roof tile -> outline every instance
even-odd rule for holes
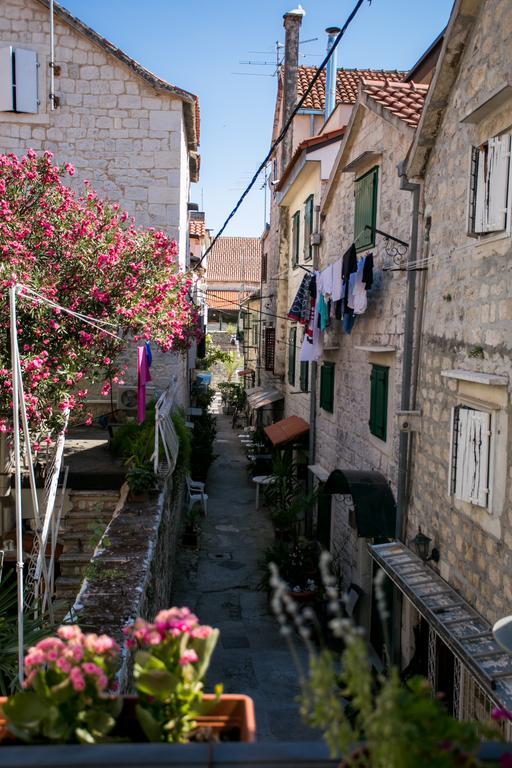
[[[227,291],[223,291],[212,289],[207,289],[206,294],[206,298],[209,309],[220,309],[236,311],[240,308],[240,304],[242,300],[248,298],[251,292]]]
[[[189,223],[189,233],[191,237],[201,238],[205,236],[205,225],[204,221],[199,221],[191,220]]]
[[[214,281],[228,283],[250,283],[259,284],[261,273],[261,244],[258,237],[220,237],[214,244],[208,256],[207,276],[208,282]]]
[[[384,79],[398,81],[402,81],[406,73],[394,70],[352,69],[337,69],[336,103],[354,104],[357,97],[359,85],[363,78],[376,79]],[[324,69],[301,108],[323,111],[325,107],[325,93],[326,73]],[[302,97],[317,71],[316,67],[299,66],[298,71],[298,98]]]
[[[426,95],[429,88],[428,84],[420,84],[412,82],[392,82],[387,79],[365,79],[361,80],[364,92],[383,107],[412,127],[416,127],[418,125]]]

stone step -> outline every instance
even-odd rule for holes
[[[72,552],[67,553],[63,553],[60,558],[59,561],[60,570],[63,577],[84,576],[91,559],[92,553]]]
[[[61,524],[62,530],[73,532],[80,531],[93,533],[95,528],[101,526],[106,528],[113,515],[94,518],[75,515],[71,515],[63,519]]]
[[[83,581],[83,577],[79,575],[73,576],[59,576],[55,583],[56,600],[70,600],[70,607],[73,603],[80,590],[81,585]]]

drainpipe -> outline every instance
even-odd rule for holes
[[[326,70],[325,112],[324,115],[326,122],[335,107],[336,101],[337,69],[337,48],[327,63]],[[330,27],[325,30],[328,36],[327,49],[327,54],[331,49],[333,44],[337,36],[341,30],[337,27]]]
[[[318,365],[316,361],[311,361],[310,386],[310,393],[309,442],[308,446],[309,456],[309,463],[314,465],[316,457],[316,411],[317,389],[317,377]],[[314,273],[319,269],[319,248],[321,239],[320,230],[320,205],[315,205],[315,221],[313,247],[313,261],[312,265]],[[306,537],[312,537],[313,533],[313,513],[311,509],[307,511],[305,521],[305,533]],[[308,483],[308,487],[311,492],[314,480],[309,472]]]

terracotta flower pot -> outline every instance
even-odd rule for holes
[[[229,741],[256,742],[256,726],[253,700],[248,696],[240,694],[223,694],[218,702],[207,715],[201,716],[197,719],[198,728],[210,730],[213,738]],[[123,696],[124,703],[118,727],[122,734],[136,736],[141,733],[135,714],[136,696]],[[6,719],[3,714],[2,705],[8,698],[0,696],[0,743],[8,739],[9,735]],[[215,694],[205,694],[203,699],[207,702],[215,702]],[[143,736],[139,736],[140,740],[144,741]]]

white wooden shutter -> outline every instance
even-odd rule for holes
[[[37,55],[35,51],[19,48],[15,48],[14,52],[15,64],[16,106],[16,112],[33,113],[38,113],[37,63]]]
[[[14,85],[13,78],[12,55],[12,47],[8,46],[0,48],[0,111],[12,111],[14,107],[13,97],[14,93],[13,87]]]
[[[487,195],[486,178],[487,152],[487,148],[480,148],[478,156],[478,165],[476,185],[475,217],[474,224],[474,229],[475,233],[481,233],[486,231],[486,199]]]
[[[510,155],[510,134],[495,137],[489,140],[488,194],[486,231],[499,231],[506,228],[507,205],[509,181]]]
[[[485,412],[461,407],[459,413],[457,440],[457,451],[455,496],[460,499],[482,507],[487,507],[488,498],[489,458],[491,415]]]

